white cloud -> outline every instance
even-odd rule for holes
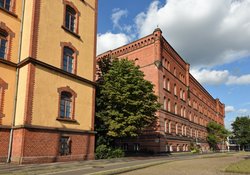
[[[227,113],[234,112],[235,110],[236,109],[232,106],[226,106],[225,109],[226,114]]]
[[[193,76],[202,84],[217,85],[225,83],[228,81],[229,74],[230,73],[226,70],[219,71],[215,70],[201,69],[203,70],[195,69],[191,69],[190,71]]]
[[[135,21],[140,38],[141,37],[151,33],[158,25],[162,30],[164,36],[183,58],[189,62],[194,67],[209,67],[226,63],[229,63],[250,55],[250,17],[249,13],[250,9],[250,0],[243,0],[239,1],[231,0],[174,0],[167,0],[163,6],[160,6],[159,1],[153,1],[146,12],[142,12],[136,16]]]
[[[234,76],[230,76],[228,81],[227,84],[232,85],[230,84],[243,85],[250,84],[250,74],[245,74],[247,75],[238,76],[240,77]]]
[[[123,17],[127,17],[128,13],[128,10],[122,10],[118,8],[114,9],[113,10],[113,15],[112,13],[111,19],[113,23],[113,27],[116,28],[116,27],[120,29],[122,29],[122,28],[119,22],[121,21],[119,20]]]
[[[110,32],[109,32],[102,34],[98,34],[97,37],[97,55],[109,50],[111,50],[126,44],[129,43],[130,39],[131,38],[127,35],[122,33],[114,34]]]
[[[202,84],[213,85],[227,84],[225,85],[250,85],[250,74],[249,74],[238,76],[231,75],[229,71],[227,70],[219,70],[201,69],[192,69],[190,70],[191,74]]]

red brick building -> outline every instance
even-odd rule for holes
[[[206,139],[207,133],[206,126],[210,121],[214,121],[224,126],[224,104],[219,101],[219,99],[214,99],[206,90],[189,72],[190,65],[183,60],[180,56],[171,46],[162,35],[162,31],[160,29],[156,29],[153,33],[147,36],[126,45],[99,55],[96,59],[101,59],[107,57],[112,57],[127,58],[130,60],[135,60],[136,64],[140,66],[145,75],[145,78],[150,81],[155,85],[155,94],[160,97],[158,98],[163,107],[157,112],[158,119],[157,124],[153,129],[147,131],[141,136],[135,139],[124,141],[124,148],[128,150],[145,150],[157,152],[174,151],[174,152],[183,151],[189,151],[191,143],[198,144],[204,152],[209,149]]]

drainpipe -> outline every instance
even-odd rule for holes
[[[19,82],[19,69],[17,66],[16,73],[15,90],[14,101],[14,105],[12,119],[11,129],[10,134],[8,150],[7,163],[10,163],[11,161],[12,144],[13,142],[13,132],[15,124],[16,113],[17,101],[18,88]],[[19,40],[18,57],[18,63],[20,63],[21,57],[22,38],[23,34],[23,24],[25,9],[25,4],[26,0],[22,0],[22,10],[21,23],[20,36]]]

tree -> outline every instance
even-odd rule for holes
[[[232,126],[233,133],[235,138],[238,140],[238,144],[240,144],[244,149],[244,146],[248,145],[249,143],[250,145],[250,120],[249,116],[244,116],[242,117],[237,117],[235,121],[231,124]]]
[[[207,135],[207,140],[210,146],[213,150],[216,150],[218,148],[218,144],[222,142],[223,140],[224,142],[229,134],[229,131],[224,128],[225,127],[221,125],[216,123],[217,122],[209,122],[207,126],[208,136]]]
[[[153,84],[150,82],[145,80],[143,72],[133,62],[126,59],[115,59],[107,58],[98,61],[98,78],[97,82],[98,84],[96,98],[96,129],[98,133],[97,145],[104,144],[109,145],[115,138],[133,137],[137,136],[146,128],[152,125],[156,120],[156,112],[160,106],[157,101],[157,97],[153,91]]]

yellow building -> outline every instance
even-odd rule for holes
[[[97,0],[1,0],[0,3],[0,143],[1,147],[0,152],[0,161],[9,161],[21,163],[47,162],[73,160],[94,159],[94,111],[95,89],[94,77],[95,73],[96,32],[97,8]]]

